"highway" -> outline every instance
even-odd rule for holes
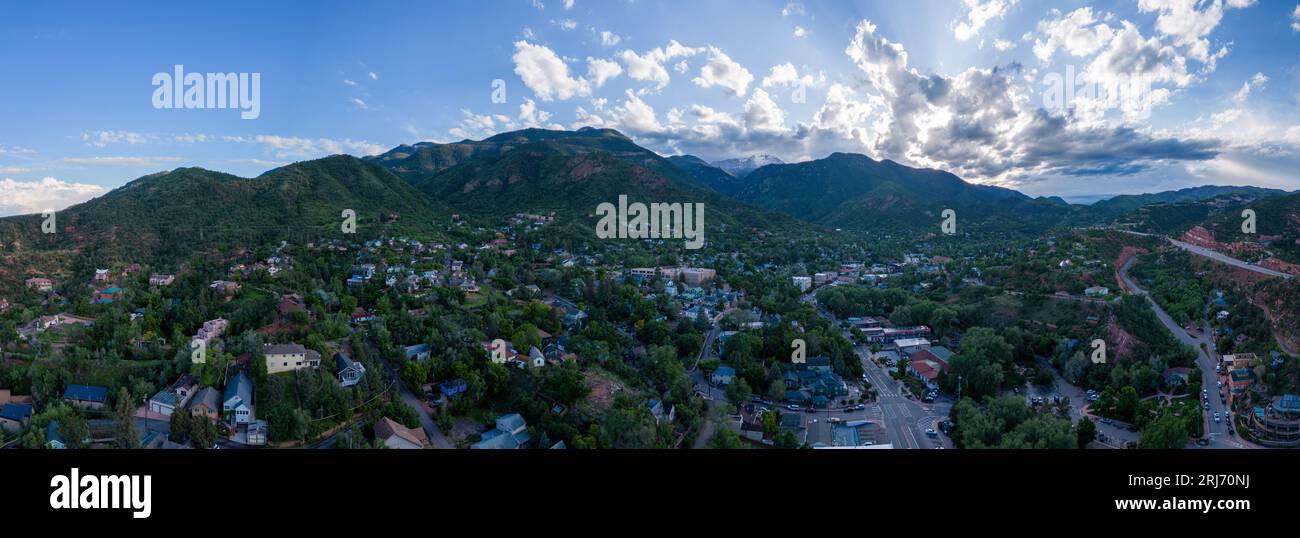
[[[1198,355],[1197,362],[1203,374],[1202,386],[1207,389],[1215,388],[1220,379],[1216,369],[1219,363],[1218,356],[1213,350],[1212,332],[1208,326],[1203,326],[1200,338],[1194,338],[1180,326],[1141,288],[1131,279],[1128,272],[1136,257],[1130,259],[1120,268],[1119,275],[1126,287],[1144,298],[1151,307],[1160,321],[1179,341],[1196,349]],[[1254,448],[1239,439],[1236,435],[1228,435],[1228,429],[1231,423],[1230,412],[1217,396],[1217,391],[1209,400],[1209,409],[1204,412],[1207,436],[1211,442],[1210,448]],[[1213,415],[1216,411],[1221,417],[1221,422],[1213,422]]]
[[[1128,234],[1149,237],[1161,237],[1173,245],[1192,253],[1218,262],[1270,276],[1288,279],[1295,276],[1263,267],[1228,256],[1214,250],[1202,247],[1167,237],[1127,230],[1117,230]]]

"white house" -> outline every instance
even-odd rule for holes
[[[226,387],[222,405],[223,413],[230,424],[248,424],[255,419],[253,403],[253,384],[249,378],[241,372],[235,375]]]

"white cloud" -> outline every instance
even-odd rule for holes
[[[647,135],[663,133],[665,127],[657,120],[654,108],[647,104],[629,89],[625,91],[627,99],[612,109],[612,117],[619,128],[633,135]]]
[[[513,59],[515,66],[514,72],[520,76],[525,85],[533,91],[541,101],[566,100],[573,97],[590,95],[591,87],[586,79],[570,77],[568,65],[550,49],[542,45],[535,45],[525,41],[518,41],[514,43],[516,50]]]
[[[803,3],[795,1],[791,1],[786,4],[781,13],[783,17],[788,17],[794,15],[804,15],[806,11]]]
[[[628,76],[634,80],[654,82],[656,92],[663,89],[670,83],[670,78],[665,66],[666,62],[678,57],[689,57],[700,53],[703,49],[687,47],[682,45],[673,39],[666,48],[658,47],[639,55],[630,49],[621,51],[617,57],[624,62]]]
[[[1155,28],[1160,35],[1172,37],[1176,46],[1184,47],[1188,56],[1208,65],[1220,54],[1211,55],[1209,41],[1207,37],[1221,22],[1226,9],[1235,8],[1244,8],[1254,4],[1254,0],[1228,0],[1225,5],[1224,0],[1139,0],[1139,10],[1143,12],[1158,12]],[[1226,54],[1226,48],[1221,50]]]
[[[960,41],[966,41],[977,36],[983,27],[991,20],[996,18],[1000,19],[1005,15],[1009,8],[1016,4],[1018,0],[963,0],[966,8],[966,21],[953,21],[954,36]]]
[[[278,159],[298,159],[317,158],[335,154],[376,155],[387,150],[388,146],[362,140],[319,138],[309,138],[274,135],[253,135],[251,136],[224,136],[220,139],[225,142],[247,144],[262,146],[267,153],[272,154]]]
[[[540,0],[529,0],[531,6],[538,10],[544,10],[546,5]]]
[[[1233,101],[1239,103],[1244,103],[1248,98],[1252,91],[1261,88],[1270,78],[1261,72],[1258,72],[1244,83],[1238,92],[1233,96]]]
[[[118,131],[89,131],[81,133],[81,138],[88,146],[99,147],[105,147],[111,144],[141,144],[150,140],[153,136],[146,134],[120,130]]]
[[[1070,54],[1077,57],[1085,57],[1094,53],[1111,40],[1115,31],[1103,21],[1096,17],[1090,7],[1081,7],[1062,17],[1058,10],[1053,10],[1056,19],[1039,21],[1036,30],[1047,39],[1036,39],[1033,49],[1035,56],[1041,61],[1048,62],[1057,49],[1062,47]]]
[[[785,131],[785,113],[763,89],[756,89],[751,97],[746,103],[744,111],[745,125],[750,130],[760,132],[780,132]]]
[[[1019,83],[1021,68],[970,69],[954,75],[923,74],[909,66],[905,47],[877,34],[875,24],[863,20],[845,52],[866,75],[867,81],[879,94],[879,117],[857,137],[866,144],[867,153],[928,167],[946,169],[966,178],[997,184],[1012,184],[1054,176],[1080,177],[1137,173],[1161,162],[1206,160],[1216,155],[1213,142],[1156,135],[1129,127],[1116,128],[1079,121],[1073,113],[1052,113],[1034,105]],[[1145,40],[1129,25],[1113,39],[1111,49],[1099,55],[1094,63],[1098,76],[1131,71],[1175,82],[1184,74],[1172,69],[1157,41]]]
[[[355,81],[348,79],[344,79],[343,82],[345,85],[352,86],[357,86],[357,84]]]
[[[575,109],[575,121],[570,125],[570,129],[579,129],[585,127],[601,127],[605,123],[602,117],[594,113],[591,113],[580,106]]]
[[[369,110],[369,106],[364,100],[354,97],[349,99],[356,107],[362,110]]]
[[[1291,28],[1296,32],[1300,32],[1300,3],[1295,8],[1291,15]]]
[[[528,128],[539,127],[549,120],[551,114],[538,108],[535,102],[531,99],[525,98],[523,103],[520,105],[518,119],[522,126]]]
[[[368,73],[369,78],[370,78],[377,81],[379,79],[379,75],[373,71]]]
[[[815,78],[810,74],[799,75],[798,70],[789,62],[775,65],[770,68],[769,74],[762,79],[761,86],[765,88],[769,88],[775,86],[791,86],[802,85],[806,87],[818,86],[825,81],[825,77],[824,72]]]
[[[563,0],[563,6],[565,10],[569,10],[573,8],[575,3],[575,0]]]
[[[557,24],[562,30],[567,31],[575,29],[577,26],[577,22],[572,19],[564,19],[557,22]]]
[[[718,85],[730,94],[743,97],[746,93],[749,85],[754,79],[753,75],[737,62],[733,60],[720,49],[715,47],[709,47],[709,58],[706,64],[701,68],[697,77],[693,79],[694,83],[707,89]]]
[[[587,76],[593,85],[598,88],[602,86],[609,80],[621,75],[623,71],[622,67],[616,61],[587,57],[588,68],[588,72]]]
[[[796,25],[793,34],[794,37],[798,38],[807,37],[807,31],[801,26]]]
[[[0,180],[0,216],[40,213],[47,210],[61,210],[69,206],[80,203],[105,193],[106,189],[102,186],[80,183],[66,182],[53,177],[46,177],[38,181],[18,181],[8,178]]]
[[[30,168],[13,166],[0,166],[0,174],[19,174],[28,173],[34,170]]]
[[[24,157],[29,157],[35,155],[37,152],[33,149],[16,146],[6,146],[0,143],[0,155]]]
[[[132,156],[100,156],[96,157],[82,157],[57,159],[53,164],[57,166],[92,167],[108,166],[113,167],[154,167],[167,165],[183,161],[178,157],[171,157],[149,156],[142,157]]]
[[[612,47],[617,45],[622,39],[619,35],[609,31],[600,31],[601,45],[605,47]]]
[[[1016,43],[1002,38],[998,38],[994,40],[993,46],[996,50],[1004,52],[1008,50],[1014,49],[1017,45]]]

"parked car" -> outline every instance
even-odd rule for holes
[[[1213,417],[1214,418],[1214,422],[1218,423],[1221,422],[1221,418],[1220,413],[1216,412]]]
[[[787,404],[787,409],[794,411],[798,411],[801,407],[799,405],[795,404],[789,404],[788,406]]]
[[[930,437],[937,437],[937,431],[932,428],[928,428],[925,430],[925,434]]]

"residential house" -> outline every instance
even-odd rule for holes
[[[63,398],[73,405],[86,409],[101,409],[105,407],[107,403],[107,388],[98,386],[94,386],[75,384],[69,384],[65,390]]]
[[[529,362],[534,367],[542,367],[546,365],[546,360],[544,355],[536,346],[530,346],[529,355]]]
[[[375,424],[374,428],[376,439],[384,442],[385,446],[391,449],[419,449],[427,447],[429,443],[427,435],[422,428],[418,429],[408,428],[384,416]]]
[[[305,368],[315,368],[320,366],[321,359],[320,352],[305,348],[302,344],[290,343],[288,344],[266,344],[263,348],[268,373],[273,374],[298,370]]]
[[[239,283],[231,281],[218,280],[210,284],[210,288],[224,295],[232,295],[239,292],[242,286]]]
[[[362,379],[365,373],[365,366],[340,352],[334,355],[337,371],[337,375],[342,386],[349,387],[358,384]]]
[[[109,270],[107,269],[96,269],[93,279],[96,282],[105,282],[110,279]]]
[[[416,344],[418,345],[406,346],[404,349],[405,356],[407,360],[413,360],[419,362],[423,362],[429,359],[431,355],[431,346],[428,344]]]
[[[203,324],[190,340],[203,340],[204,346],[212,346],[212,340],[220,336],[231,323],[219,317],[214,320],[203,321]],[[200,364],[207,360],[207,355],[201,355],[196,358]]]
[[[287,317],[296,312],[306,312],[306,308],[300,296],[294,295],[284,295],[281,300],[277,305],[277,311],[281,317]]]
[[[242,424],[248,424],[254,420],[253,391],[253,383],[243,372],[239,372],[231,379],[226,388],[222,402],[223,416],[230,423],[235,425]]]
[[[168,286],[174,283],[175,277],[174,275],[166,274],[159,274],[155,273],[150,275],[149,282],[149,286]]]
[[[192,417],[204,416],[214,421],[220,420],[223,412],[223,399],[221,394],[215,389],[211,387],[205,387],[196,393],[189,403],[188,409]]]
[[[812,278],[807,276],[793,276],[792,279],[793,284],[801,291],[805,291],[809,290],[812,286]]]
[[[728,385],[734,380],[736,373],[735,368],[728,366],[719,366],[710,376],[710,382],[716,385]]]
[[[518,449],[523,447],[529,442],[530,438],[525,420],[517,412],[499,417],[496,421],[496,428],[483,433],[480,441],[471,445],[471,449]]]
[[[45,430],[46,448],[51,449],[66,449],[66,445],[61,435],[61,426],[58,420],[51,420],[47,425]]]
[[[25,282],[25,286],[28,288],[34,289],[41,292],[46,292],[51,290],[54,284],[51,280],[45,278],[37,277],[28,279]]]
[[[664,402],[658,399],[650,399],[647,403],[647,407],[654,418],[657,424],[663,422],[672,422],[675,418],[675,406]]]
[[[1084,294],[1089,297],[1093,297],[1098,298],[1107,296],[1109,292],[1109,288],[1098,286],[1094,286],[1085,289]]]
[[[6,403],[0,406],[0,429],[13,433],[18,431],[25,427],[32,414],[32,405],[28,404]]]
[[[376,315],[372,312],[370,312],[361,307],[357,307],[351,315],[351,324],[357,324],[366,323],[376,319]]]
[[[467,391],[468,386],[466,380],[458,378],[438,384],[439,391],[442,397],[448,399],[452,399],[458,397]]]

